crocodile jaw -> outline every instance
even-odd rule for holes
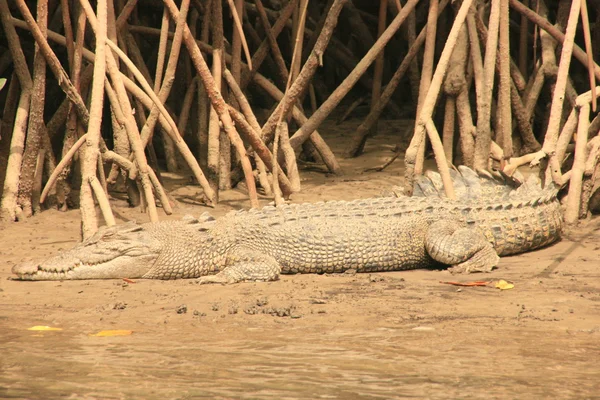
[[[141,278],[152,269],[163,249],[163,244],[152,232],[152,225],[147,226],[139,225],[132,222],[116,226],[100,228],[96,234],[67,251],[39,262],[28,261],[14,266],[11,271],[21,280],[47,280]]]
[[[68,262],[62,257],[58,256],[41,262],[35,262],[29,261],[13,266],[12,271],[19,280],[64,280],[87,279],[141,278],[151,269],[157,259],[157,255],[151,254],[139,254],[134,256],[124,255],[103,262],[91,263],[87,263],[82,261]]]

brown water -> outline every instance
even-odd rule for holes
[[[161,328],[135,332],[130,336],[102,338],[89,336],[63,326],[64,331],[43,333],[3,328],[0,334],[2,346],[2,374],[0,378],[0,398],[266,398],[281,399],[308,398],[339,399],[362,398],[596,398],[600,380],[598,332],[566,333],[557,337],[556,332],[522,329],[516,337],[513,329],[494,328],[474,321],[417,327],[399,326],[364,328],[330,328],[319,324],[312,330],[302,323],[297,328],[293,321],[280,329],[237,326],[237,332],[215,328],[213,321],[207,329],[200,324],[186,328],[169,324]]]

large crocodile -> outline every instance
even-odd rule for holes
[[[43,280],[129,278],[165,279],[198,278],[200,283],[217,282],[264,281],[277,279],[280,273],[334,273],[353,269],[359,272],[370,272],[415,269],[442,263],[459,272],[488,271],[498,264],[499,255],[515,254],[542,247],[559,239],[562,226],[561,210],[554,187],[542,189],[535,178],[528,179],[516,189],[495,175],[476,173],[466,167],[459,167],[459,171],[453,171],[453,181],[458,200],[449,200],[443,195],[439,175],[433,172],[417,181],[413,197],[391,196],[359,200],[268,207],[258,210],[232,212],[216,220],[206,213],[199,218],[185,217],[181,220],[141,224],[129,223],[101,229],[93,236],[70,250],[39,263],[28,262],[14,267],[13,272],[22,280]]]

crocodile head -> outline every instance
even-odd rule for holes
[[[27,262],[14,266],[12,271],[20,280],[52,280],[77,279],[141,278],[150,271],[161,253],[163,245],[157,236],[149,229],[144,226],[131,222],[126,224],[109,227],[102,227],[96,234],[69,250],[41,262]]]

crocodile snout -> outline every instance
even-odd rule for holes
[[[21,277],[25,275],[30,275],[36,273],[39,269],[40,263],[34,260],[27,260],[13,266],[12,273],[17,275],[17,276]]]

